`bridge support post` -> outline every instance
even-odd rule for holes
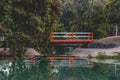
[[[73,67],[74,65],[74,58],[70,58],[68,64],[69,62],[70,67]]]
[[[31,64],[33,65],[35,61],[35,56],[32,56],[31,59]]]
[[[50,65],[53,66],[54,64],[54,58],[50,58]]]
[[[92,67],[93,66],[93,62],[92,61],[88,61],[88,66]]]

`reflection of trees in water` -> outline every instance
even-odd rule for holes
[[[44,80],[48,80],[46,79],[50,76],[50,72],[48,62],[46,59],[42,60],[44,59],[39,59],[41,60],[38,60],[37,64],[39,65],[30,65],[32,64],[27,65],[22,61],[18,61],[14,62],[12,66],[11,65],[11,70],[9,75],[8,76],[4,75],[4,77],[3,75],[1,72],[2,77],[0,75],[0,79],[1,80]],[[3,77],[3,78],[3,79],[1,78]]]
[[[61,69],[61,70],[60,74],[61,72],[60,77],[61,79],[59,80],[119,80],[120,76],[120,75],[115,75],[114,72],[114,67],[110,67],[109,69],[109,66],[104,64],[96,64],[94,67],[90,68],[65,68]]]
[[[30,65],[29,67],[24,64],[24,62],[17,61],[19,62],[15,63],[14,64],[11,68],[14,69],[9,73],[11,74],[7,77],[1,73],[0,76],[0,80],[118,80],[120,79],[120,75],[115,75],[114,68],[114,66],[113,65],[99,64],[95,64],[94,67],[89,67],[91,68],[87,67],[88,68],[83,67],[79,68],[81,67],[50,67],[47,60],[46,59],[42,59],[37,62],[38,65]]]

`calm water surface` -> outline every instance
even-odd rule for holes
[[[0,63],[0,80],[120,80],[120,69],[119,71],[120,67],[118,63],[118,65],[109,64],[108,66],[108,64],[98,63],[94,63],[94,66],[92,67],[66,67],[68,66],[64,67],[66,66],[59,67],[61,66],[53,67],[49,66],[49,61],[45,60],[42,59],[42,60],[37,61],[36,64],[38,65],[33,65],[28,63],[30,62],[25,63],[24,61],[20,61],[12,62],[5,60],[1,60]]]

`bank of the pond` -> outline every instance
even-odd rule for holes
[[[89,59],[94,63],[100,64],[100,63],[104,64],[108,64],[109,66],[109,64],[114,65],[120,65],[120,60],[114,59],[103,59],[91,58],[93,59]]]
[[[75,56],[84,57],[82,58],[90,56],[91,54],[92,57],[96,57],[100,54],[102,54],[108,56],[114,56],[118,55],[118,54],[120,51],[120,47],[116,47],[116,48],[105,49],[91,48],[76,48],[73,52],[72,50],[72,55]]]
[[[10,52],[10,48],[0,48],[0,58],[2,59],[6,59],[15,58],[15,57],[19,58],[19,56],[23,57],[24,58],[30,58],[34,56],[35,57],[39,57],[43,55],[35,50],[36,49],[31,48],[27,48],[25,53],[21,55],[20,53],[15,54],[11,53]]]
[[[113,56],[114,57],[118,57],[119,56],[118,53],[120,53],[120,36],[110,36],[112,37],[108,37],[96,40],[93,42],[89,44],[88,43],[88,47],[86,46],[88,48],[79,48],[79,47],[72,51],[72,55],[82,57],[89,57],[90,56],[95,57],[103,55],[106,55],[106,57],[110,56],[109,57]]]

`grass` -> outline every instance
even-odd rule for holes
[[[93,57],[90,53],[88,56],[89,59],[95,58],[98,59],[103,59],[101,60],[108,59],[113,59],[120,60],[120,53],[119,51],[116,55],[112,56],[105,55],[105,53],[99,52],[99,54],[95,57]]]

